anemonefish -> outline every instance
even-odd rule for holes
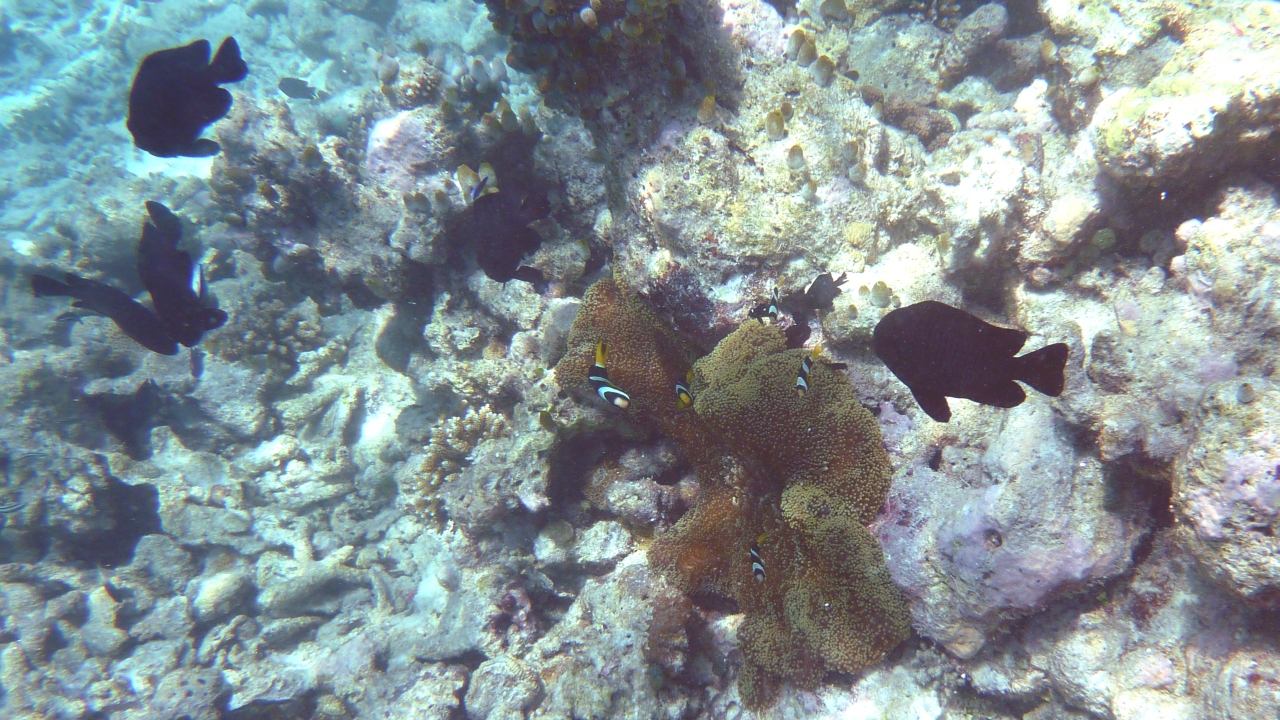
[[[685,381],[675,381],[675,387],[677,410],[684,410],[692,406],[694,399],[689,390],[687,384],[692,382],[693,371],[691,368],[686,375]]]
[[[750,556],[752,567],[752,575],[757,582],[763,582],[765,579],[765,568],[760,553],[760,545],[766,538],[768,534],[761,533],[757,538],[750,548]]]
[[[771,302],[767,304],[761,304],[752,309],[749,313],[750,317],[758,319],[763,323],[766,318],[771,322],[776,322],[779,315],[779,296],[776,288],[772,291]]]
[[[815,345],[810,355],[804,358],[795,385],[798,397],[803,399],[808,389],[808,375],[812,368],[821,351],[821,345]]]
[[[595,362],[588,374],[588,378],[601,398],[620,408],[625,409],[629,407],[630,401],[629,395],[612,384],[608,377],[607,368],[607,346],[601,342],[596,345],[595,356]]]

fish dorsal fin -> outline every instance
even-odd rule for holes
[[[1021,349],[1029,336],[1026,332],[1013,328],[1008,328],[987,324],[983,331],[990,343],[990,346],[1002,356],[1012,356],[1017,354]]]
[[[197,70],[208,66],[211,52],[211,45],[206,39],[199,39],[185,46],[159,51],[148,56],[143,62],[151,62],[179,67],[190,70]]]
[[[233,102],[232,94],[224,88],[216,87],[196,95],[188,109],[188,114],[203,125],[208,125],[225,116],[229,112]]]

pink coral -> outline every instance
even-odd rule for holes
[[[1274,464],[1261,454],[1253,453],[1241,454],[1226,450],[1224,454],[1224,475],[1219,486],[1195,490],[1190,500],[1191,514],[1199,537],[1206,540],[1221,540],[1225,538],[1223,525],[1241,505],[1251,508],[1269,519],[1275,516],[1280,508],[1280,464]]]

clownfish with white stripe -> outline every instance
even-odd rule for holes
[[[749,316],[759,320],[763,323],[766,318],[771,322],[776,322],[779,315],[779,296],[776,288],[772,291],[771,302],[758,305],[749,312]]]
[[[760,545],[766,538],[768,534],[762,533],[757,538],[750,548],[750,554],[752,574],[757,583],[765,581],[765,568],[760,553]]]
[[[802,399],[805,395],[808,389],[808,376],[821,351],[821,345],[815,345],[809,356],[804,357],[795,385],[798,397]]]
[[[630,399],[629,395],[617,387],[609,380],[607,370],[607,347],[602,341],[596,344],[595,357],[595,362],[588,374],[588,378],[601,398],[622,409],[628,408],[630,404]]]
[[[684,381],[675,381],[675,388],[677,410],[685,410],[692,406],[694,402],[694,398],[688,388],[688,384],[692,382],[693,372],[692,367],[686,375]]]

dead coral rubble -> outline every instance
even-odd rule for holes
[[[696,506],[650,547],[650,562],[680,589],[692,595],[709,593],[733,599],[745,614],[740,636],[744,661],[740,682],[744,699],[756,707],[772,700],[784,680],[811,687],[828,671],[855,672],[875,663],[907,636],[907,611],[885,568],[883,554],[865,526],[884,503],[891,469],[874,418],[857,403],[847,379],[818,363],[809,375],[810,391],[802,398],[793,390],[803,351],[787,350],[780,329],[751,321],[721,342],[711,354],[693,364],[694,410],[678,411],[672,384],[690,368],[690,349],[637,300],[606,279],[589,289],[570,335],[569,352],[557,367],[557,379],[565,387],[592,394],[587,376],[597,341],[610,345],[609,378],[633,398],[627,413],[640,423],[658,428],[679,445],[697,471],[701,488]],[[767,572],[762,582],[753,577],[750,550],[756,542]]]

